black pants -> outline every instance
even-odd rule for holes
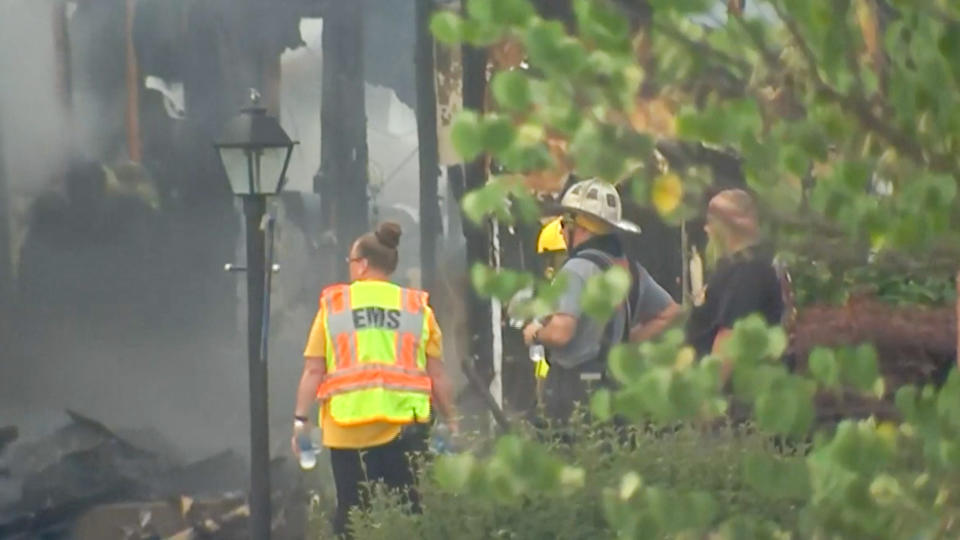
[[[544,409],[547,417],[555,422],[564,423],[570,420],[571,415],[574,411],[577,403],[585,407],[589,407],[591,393],[602,387],[607,386],[607,382],[601,374],[601,370],[598,364],[591,362],[585,365],[574,368],[565,368],[558,365],[551,365],[544,386]]]
[[[365,482],[381,482],[391,490],[399,490],[406,498],[410,504],[413,512],[420,513],[419,495],[414,488],[414,474],[408,453],[425,450],[426,441],[423,428],[417,426],[406,428],[401,436],[384,445],[363,449],[330,449],[331,461],[337,496],[337,507],[333,525],[335,534],[348,536],[347,529],[350,509],[354,507],[367,508],[369,504],[368,495],[361,484]]]

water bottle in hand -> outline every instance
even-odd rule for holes
[[[310,470],[316,467],[318,450],[319,446],[314,441],[312,429],[307,428],[303,430],[297,438],[297,443],[299,451],[299,463],[302,470]]]
[[[529,357],[532,362],[536,363],[541,361],[545,359],[545,350],[543,344],[534,344],[529,347]]]
[[[449,427],[444,423],[440,423],[435,426],[433,430],[431,444],[431,450],[437,454],[448,454],[452,452],[451,431]]]

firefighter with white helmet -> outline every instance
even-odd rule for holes
[[[612,346],[625,341],[642,341],[662,332],[679,312],[679,308],[670,295],[637,263],[627,259],[617,233],[640,233],[640,228],[635,224],[623,219],[621,200],[615,186],[601,180],[591,179],[576,183],[567,190],[561,201],[562,215],[560,226],[568,257],[558,271],[556,278],[565,281],[565,291],[558,300],[555,312],[541,322],[530,322],[523,331],[526,344],[544,344],[550,365],[544,392],[545,408],[548,416],[559,421],[567,420],[577,402],[585,403],[591,387],[606,383],[606,354]],[[584,314],[580,305],[583,291],[589,279],[608,270],[616,264],[630,271],[632,284],[627,298],[615,311],[605,326]]]

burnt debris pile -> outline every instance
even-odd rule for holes
[[[32,442],[18,441],[17,427],[0,427],[0,538],[153,539],[244,538],[249,514],[245,494],[248,466],[245,458],[231,451],[224,451],[196,462],[184,463],[158,449],[145,447],[111,430],[98,421],[68,410],[69,423],[44,438]],[[303,531],[303,512],[294,501],[302,501],[295,488],[273,493],[276,500],[274,523],[278,538],[294,537]],[[298,486],[294,465],[279,458],[273,462],[275,486]]]

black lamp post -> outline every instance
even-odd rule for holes
[[[251,456],[250,499],[250,530],[252,539],[269,539],[271,530],[271,512],[269,466],[268,385],[267,359],[262,346],[267,338],[263,333],[264,300],[266,276],[265,235],[261,225],[266,211],[266,197],[280,193],[286,179],[286,172],[293,148],[297,143],[291,140],[274,117],[267,116],[266,111],[259,103],[259,95],[254,89],[250,93],[251,104],[228,122],[216,145],[233,192],[242,199],[246,225],[246,265],[248,308],[248,344]]]

